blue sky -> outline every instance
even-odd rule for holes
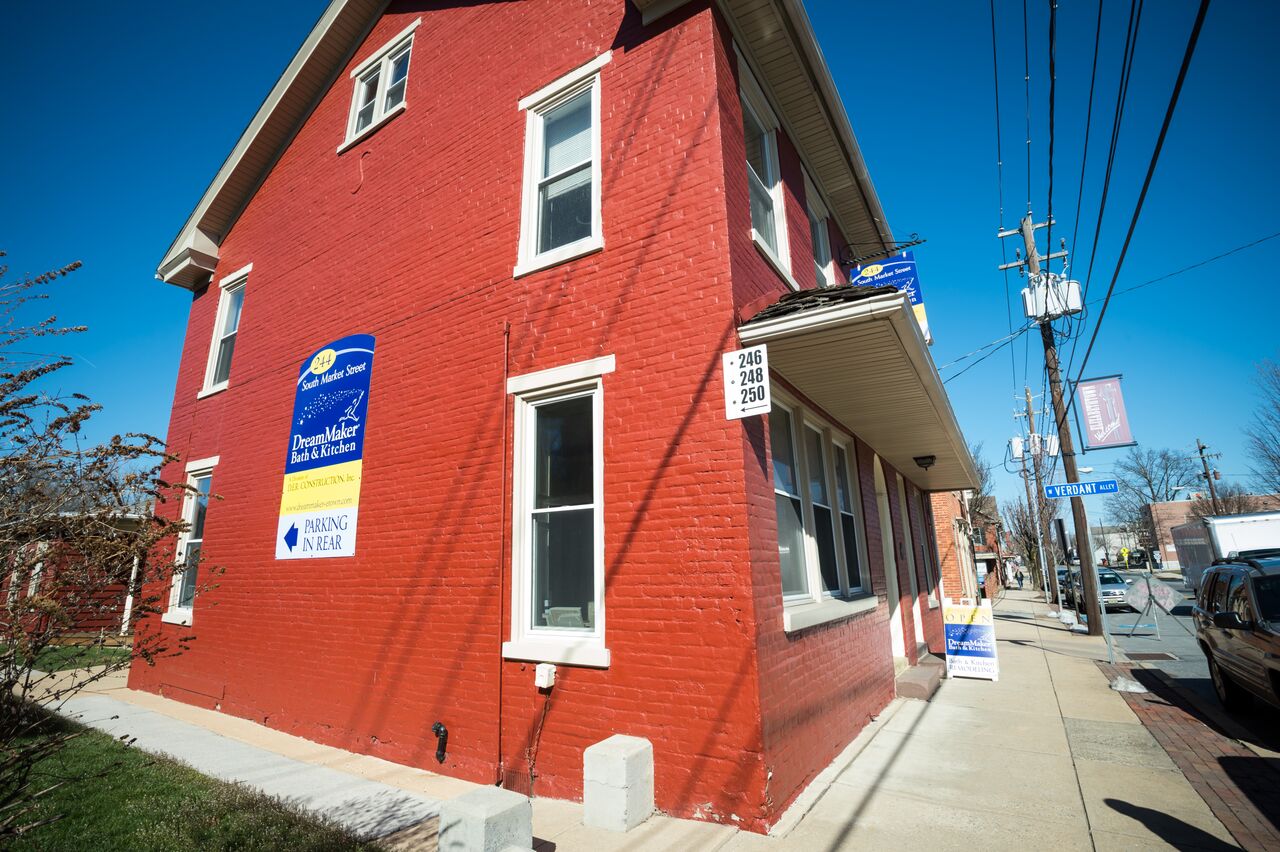
[[[9,4],[0,27],[0,100],[14,106],[0,161],[0,239],[14,273],[36,272],[79,258],[86,266],[63,284],[51,307],[63,321],[91,327],[66,347],[78,363],[61,376],[64,389],[87,392],[106,407],[96,425],[101,434],[138,429],[164,435],[190,296],[152,278],[158,259],[325,4],[322,0],[226,1],[215,4],[133,3],[126,16],[107,4]],[[986,2],[858,3],[829,1],[807,5],[894,231],[902,238],[916,231],[929,242],[915,249],[941,365],[1009,332],[997,225],[1014,226],[1027,205],[1022,3],[997,0],[1005,218],[999,223],[990,20]],[[1280,230],[1275,194],[1280,170],[1272,153],[1280,121],[1270,82],[1280,78],[1280,55],[1269,42],[1280,29],[1280,5],[1262,0],[1219,1],[1212,10],[1117,290],[1137,284]],[[1123,373],[1133,431],[1144,446],[1187,449],[1197,436],[1225,454],[1219,467],[1228,475],[1248,473],[1241,428],[1254,405],[1253,362],[1277,355],[1274,288],[1266,272],[1280,257],[1280,238],[1112,301],[1088,373]],[[1196,11],[1192,0],[1147,3],[1090,296],[1104,293]],[[1060,0],[1053,243],[1073,233],[1097,4]],[[1025,381],[1040,394],[1042,362],[1038,340],[1026,335],[948,384],[962,427],[997,462],[1016,427],[1011,415]],[[1126,9],[1114,2],[1105,12],[1087,177],[1072,275],[1085,275],[1112,115]],[[1047,180],[1047,2],[1031,1],[1031,200],[1038,220],[1045,216]],[[1004,500],[1022,491],[1017,478],[999,473],[996,492]],[[1114,451],[1085,457],[1103,475],[1118,453]],[[1018,326],[1018,278],[1009,275]],[[950,377],[971,362],[943,370]]]

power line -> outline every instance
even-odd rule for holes
[[[1088,149],[1091,133],[1091,120],[1094,98],[1102,19],[1103,3],[1099,0],[1091,74],[1088,106],[1085,126],[1082,158],[1073,233],[1071,244],[1074,249],[1077,243],[1081,207],[1083,198],[1083,185],[1086,172]]]
[[[1002,339],[1003,342],[997,342],[989,345],[995,345],[992,349],[952,376],[943,381],[944,385],[958,378],[984,361],[1006,346],[1012,343],[1019,336],[1028,329],[1025,328],[1009,337]]]
[[[1029,51],[1028,18],[1027,0],[1023,0],[1024,67],[1026,139],[1027,204],[1028,214],[1031,210],[1032,189],[1031,180],[1031,117],[1030,94]]]
[[[989,0],[992,39],[993,83],[995,102],[995,135],[997,151],[997,173],[999,213],[998,228],[1003,228],[1004,205],[1003,190],[1003,157],[1002,153],[998,61],[996,20],[993,0]],[[1007,322],[1010,335],[1014,334],[1012,318],[1012,303],[1009,284],[1008,271],[1004,270],[1004,288],[1006,304]],[[1016,355],[1014,349],[1010,347],[1012,387],[1016,390],[1017,382]],[[1007,254],[1003,240],[1001,239],[1002,263],[1007,262]]]
[[[1141,213],[1180,96],[1211,0],[1201,0],[1197,15],[1191,31],[1179,71],[1144,179],[1109,286],[1078,373],[1074,382],[1078,383],[1086,368],[1111,299]],[[1063,421],[1056,425],[1060,431],[1074,403],[1074,392],[1063,412]]]
[[[993,346],[1009,341],[1028,330],[1034,323],[1029,323],[1006,336],[999,338],[972,351],[958,357],[946,364],[937,367],[938,370],[946,369]]]
[[[1142,0],[1131,0],[1130,14],[1126,30],[1126,38],[1122,55],[1113,122],[1097,220],[1089,254],[1089,263],[1081,300],[1086,302],[1090,285],[1109,193],[1109,189],[1127,97],[1128,84],[1132,70],[1142,10]],[[1070,376],[1078,346],[1078,337],[1068,357],[1066,375]]]
[[[1048,228],[1046,238],[1048,249],[1052,253],[1054,165],[1055,117],[1056,71],[1057,15],[1057,0],[1048,0],[1049,8],[1049,72],[1048,119],[1049,123],[1048,160],[1047,216]],[[1048,269],[1046,260],[1046,273]]]
[[[1198,262],[1130,287],[1115,291],[1114,295],[1119,295],[1141,289],[1201,267],[1239,252],[1276,238],[1280,237],[1280,231],[1273,233]],[[1103,300],[1096,299],[1090,304],[1097,304]]]

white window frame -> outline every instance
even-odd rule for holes
[[[813,242],[812,246],[817,287],[835,287],[839,282],[829,235],[829,227],[830,213],[806,170],[804,177],[806,190],[806,202],[811,234],[816,231],[819,239]]]
[[[800,403],[775,385],[772,389],[774,408],[787,410],[792,420],[793,460],[798,489],[801,495],[805,545],[804,550],[805,570],[808,592],[783,595],[783,629],[790,632],[849,617],[875,608],[879,600],[869,591],[866,534],[854,441],[852,437]],[[840,592],[835,595],[824,588],[820,568],[815,518],[810,490],[808,451],[805,441],[805,428],[820,434],[828,496],[833,505],[833,539],[835,545]],[[859,561],[856,584],[850,574],[844,542],[843,525],[840,521],[838,486],[835,469],[835,446],[841,447],[845,454],[852,507],[858,539],[855,548]]]
[[[179,606],[183,572],[175,571],[171,579],[167,609],[161,616],[161,622],[186,626],[191,626],[193,622],[193,606]],[[192,485],[196,479],[206,476],[212,477],[215,468],[220,460],[219,455],[189,462],[185,469],[187,485]],[[181,518],[189,525],[192,521],[197,495],[188,492],[184,499]],[[185,564],[185,552],[189,537],[185,532],[178,537],[175,559],[175,564]],[[201,552],[203,553],[203,543],[206,538],[201,538]],[[206,511],[206,527],[209,518]]]
[[[219,283],[219,296],[202,389],[197,395],[198,399],[218,393],[228,388],[230,371],[226,380],[218,382],[214,381],[217,360],[221,342],[226,335],[223,331],[232,294],[247,287],[247,279],[253,268],[251,263],[223,278]],[[238,322],[236,334],[238,339],[243,318],[243,303],[240,322]]]
[[[521,220],[517,262],[512,272],[515,278],[604,249],[601,191],[601,69],[612,60],[612,51],[607,52],[518,101],[518,107],[526,116]],[[542,252],[538,252],[539,221],[540,209],[538,201],[543,142],[544,117],[546,113],[585,91],[591,91],[591,135],[592,227],[589,235],[573,242]]]
[[[512,495],[511,640],[503,643],[503,656],[507,659],[606,668],[610,665],[610,653],[605,643],[606,631],[604,550],[604,453],[603,414],[604,400],[603,377],[615,370],[615,357],[611,355],[508,379],[507,392],[514,396]],[[535,481],[531,467],[536,455],[536,414],[541,405],[588,394],[593,399],[593,477],[595,602],[593,625],[591,631],[534,626],[532,616],[533,567],[532,562],[533,535],[529,518],[532,511]]]
[[[412,50],[415,29],[421,24],[422,19],[418,18],[371,55],[350,72],[353,89],[344,142],[336,149],[339,154],[353,146],[407,108],[407,71],[405,97],[394,107],[387,109],[385,103],[393,58],[397,58],[405,49]],[[374,72],[380,74],[374,98],[373,118],[369,125],[357,131],[356,126],[363,81]]]
[[[756,230],[754,221],[751,221],[751,233],[754,244],[774,269],[794,291],[800,288],[792,276],[788,237],[785,189],[782,179],[777,142],[777,133],[781,123],[741,53],[739,51],[740,87],[739,91],[742,110],[750,112],[765,131],[763,156],[768,174],[758,176],[767,189],[773,204],[776,251],[770,247],[765,237]]]

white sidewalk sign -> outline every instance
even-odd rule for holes
[[[982,600],[978,606],[952,603],[950,599],[945,599],[943,607],[947,677],[966,677],[998,680],[999,669],[996,648],[993,615],[989,600]]]

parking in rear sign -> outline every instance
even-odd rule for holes
[[[723,369],[726,415],[727,419],[739,419],[758,414],[768,413],[772,407],[769,384],[769,374],[766,345],[761,345],[728,352],[723,355]]]
[[[372,335],[356,334],[329,343],[303,361],[295,386],[295,395],[276,538],[276,559],[349,557],[355,554],[363,449],[375,340]]]
[[[1090,482],[1064,483],[1044,486],[1045,496],[1050,499],[1069,497],[1079,497],[1118,492],[1118,484],[1115,479]]]

